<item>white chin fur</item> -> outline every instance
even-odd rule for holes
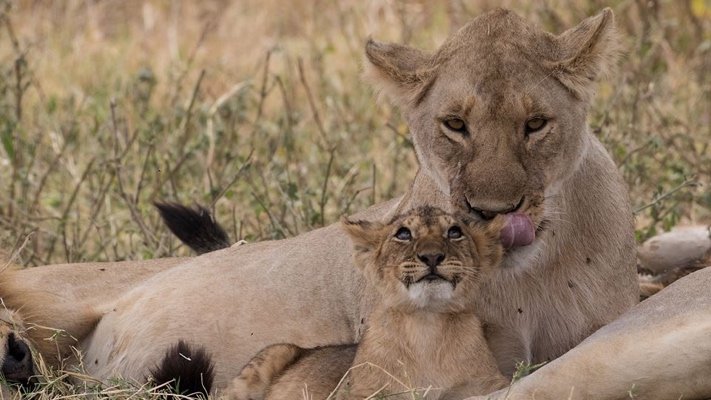
[[[416,307],[421,308],[428,308],[449,302],[452,298],[454,289],[451,283],[443,280],[436,281],[423,281],[410,285],[408,289],[408,294],[409,298]]]
[[[541,264],[541,258],[547,245],[545,237],[537,237],[531,245],[510,249],[502,260],[501,269],[503,271],[516,272],[527,270]]]

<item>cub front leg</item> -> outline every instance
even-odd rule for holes
[[[267,391],[274,381],[276,377],[283,374],[286,368],[295,363],[304,353],[304,349],[298,346],[291,344],[274,344],[263,349],[244,366],[237,377],[233,379],[225,394],[228,400],[262,400],[266,398]]]

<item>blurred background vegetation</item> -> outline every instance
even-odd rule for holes
[[[606,145],[629,184],[640,240],[680,223],[711,223],[711,3],[707,0],[560,0],[520,1],[452,0],[448,1],[274,0],[207,1],[69,0],[0,0],[0,249],[19,249],[20,263],[35,265],[72,261],[137,259],[189,253],[163,227],[151,201],[164,200],[206,204],[235,239],[257,240],[286,237],[336,221],[339,216],[404,193],[417,166],[402,116],[388,104],[379,102],[360,78],[363,42],[368,36],[433,49],[470,18],[498,5],[512,9],[556,34],[607,6],[614,9],[627,51],[617,71],[601,85],[589,118],[593,131]]]

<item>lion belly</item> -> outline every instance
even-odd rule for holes
[[[124,295],[102,319],[94,332],[83,344],[88,371],[99,379],[116,376],[143,381],[162,357],[167,348],[181,339],[206,347],[216,363],[216,388],[223,387],[260,348],[273,343],[288,342],[307,347],[338,343],[354,343],[356,330],[351,322],[358,319],[359,304],[354,282],[360,278],[351,261],[349,241],[336,225],[280,242],[266,242],[226,249],[201,256],[156,276]]]

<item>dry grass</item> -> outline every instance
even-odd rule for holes
[[[13,249],[28,241],[19,258],[26,266],[71,261],[138,259],[186,253],[161,224],[150,202],[163,199],[209,204],[235,239],[257,240],[290,236],[333,222],[341,215],[403,193],[416,169],[415,159],[402,117],[387,104],[375,104],[373,93],[359,79],[362,45],[367,35],[431,49],[471,17],[502,3],[556,33],[607,5],[615,9],[627,52],[616,74],[601,86],[589,122],[620,166],[638,212],[637,227],[640,240],[683,221],[709,222],[711,215],[711,7],[708,1],[554,0],[531,2],[474,0],[381,2],[303,0],[293,1],[172,1],[0,0],[0,209],[0,249]]]
[[[219,219],[229,226],[234,239],[257,240],[290,236],[334,221],[339,215],[403,193],[414,172],[415,162],[405,126],[399,114],[386,104],[375,104],[373,94],[359,79],[362,43],[367,35],[433,49],[449,32],[490,6],[486,1],[414,2],[300,1],[287,7],[278,1],[204,2],[78,1],[5,1],[0,20],[0,178],[5,188],[0,194],[0,230],[3,249],[13,248],[31,235],[21,259],[24,264],[37,265],[68,261],[133,259],[185,253],[162,227],[150,201],[162,199],[204,203],[213,206]],[[620,1],[608,3],[615,9],[628,51],[618,73],[602,86],[589,120],[612,153],[630,185],[633,202],[638,208],[655,203],[639,212],[638,225],[640,239],[684,220],[708,220],[711,203],[710,99],[711,41],[708,3]],[[524,6],[509,2],[520,13],[556,33],[603,7],[600,1],[546,1]]]

